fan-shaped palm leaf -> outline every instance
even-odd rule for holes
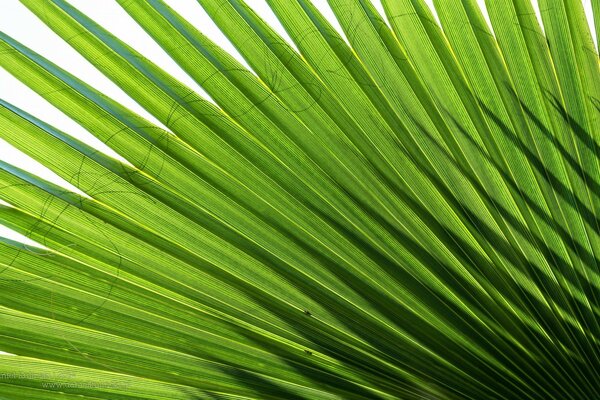
[[[251,72],[160,0],[118,0],[119,4],[215,101],[207,101],[63,0],[21,0],[40,19],[164,125],[149,122],[5,34],[0,34],[0,65],[126,159],[118,161],[3,100],[0,104],[0,137],[37,160],[82,191],[72,192],[0,161],[0,198],[11,206],[0,206],[0,222],[45,246],[37,249],[4,238],[0,244],[0,348],[18,356],[0,356],[0,399],[594,399],[600,397],[600,263],[599,61],[580,0],[540,0],[543,31],[528,0],[487,0],[492,32],[475,0],[434,0],[440,25],[422,0],[383,0],[387,21],[368,0],[328,0],[346,36],[342,37],[308,0],[267,0],[296,46],[292,47],[241,0],[198,0],[252,68]],[[600,28],[598,1],[593,1],[597,33]]]

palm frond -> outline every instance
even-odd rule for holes
[[[0,223],[40,244],[36,247],[0,238],[0,348],[15,355],[0,355],[0,397],[21,399],[591,399],[600,397],[597,381],[600,374],[600,143],[600,63],[592,37],[599,32],[600,2],[592,0],[596,32],[590,31],[581,0],[539,0],[543,29],[529,0],[486,1],[491,27],[476,0],[434,0],[436,16],[423,0],[382,0],[385,16],[368,0],[328,0],[342,33],[308,0],[266,0],[294,44],[288,42],[241,0],[197,0],[248,63],[236,60],[162,0],[116,1],[212,99],[204,98],[64,0],[20,0],[34,14],[156,119],[151,122],[0,31],[0,66],[120,155],[118,160],[0,98],[0,138],[40,162],[80,191],[74,192],[0,160],[0,208]]]

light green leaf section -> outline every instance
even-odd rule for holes
[[[201,390],[174,384],[166,384],[148,379],[88,368],[74,367],[70,365],[49,362],[31,358],[2,356],[0,360],[0,394],[6,394],[16,399],[34,398],[39,399],[95,399],[108,397],[118,399],[195,399],[204,394]],[[205,393],[204,395],[213,395],[217,398],[221,398],[218,393]],[[15,388],[19,388],[19,394],[15,395]]]
[[[600,1],[596,0],[591,0],[592,10],[596,34],[596,49],[597,53],[600,53]]]

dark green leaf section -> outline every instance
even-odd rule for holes
[[[29,399],[587,399],[599,398],[600,340],[600,258],[599,61],[591,36],[598,35],[599,1],[592,0],[597,32],[590,32],[580,0],[540,0],[543,30],[528,0],[487,1],[491,30],[475,0],[434,1],[441,26],[423,0],[382,0],[386,15],[380,15],[369,0],[328,0],[344,34],[337,31],[309,0],[266,0],[296,46],[291,46],[241,0],[197,0],[252,68],[247,69],[161,0],[117,2],[216,102],[207,101],[64,0],[21,0],[24,5],[162,124],[153,124],[0,31],[0,65],[128,161],[115,160],[0,98],[0,137],[38,161],[85,193],[77,194],[0,161],[0,198],[11,206],[0,206],[0,222],[43,245],[32,247],[6,239],[0,239],[0,348],[18,356],[0,356],[0,398]]]

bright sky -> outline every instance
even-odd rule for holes
[[[56,63],[111,97],[158,124],[156,120],[57,36],[16,0],[2,0],[2,10],[0,17],[0,30]],[[205,92],[184,72],[165,53],[117,4],[114,0],[68,0],[75,6],[112,32],[126,41],[140,52],[180,80],[208,98]],[[0,68],[0,98],[25,110],[37,117],[109,154],[117,155],[86,131],[10,75]],[[166,0],[168,4],[181,14],[186,16],[194,25],[229,52],[245,63],[231,44],[218,29],[195,0]],[[35,161],[15,149],[0,139],[0,159],[38,174],[44,178],[75,190],[77,190]],[[280,33],[289,40],[282,27],[267,6],[265,0],[246,0],[248,4]],[[333,24],[341,31],[326,0],[313,0],[314,3]],[[0,235],[25,240],[24,238],[0,225]],[[591,0],[583,0],[591,25]],[[372,0],[380,12],[382,8],[380,0]],[[431,5],[432,0],[425,0]],[[484,0],[478,0],[481,5]]]

